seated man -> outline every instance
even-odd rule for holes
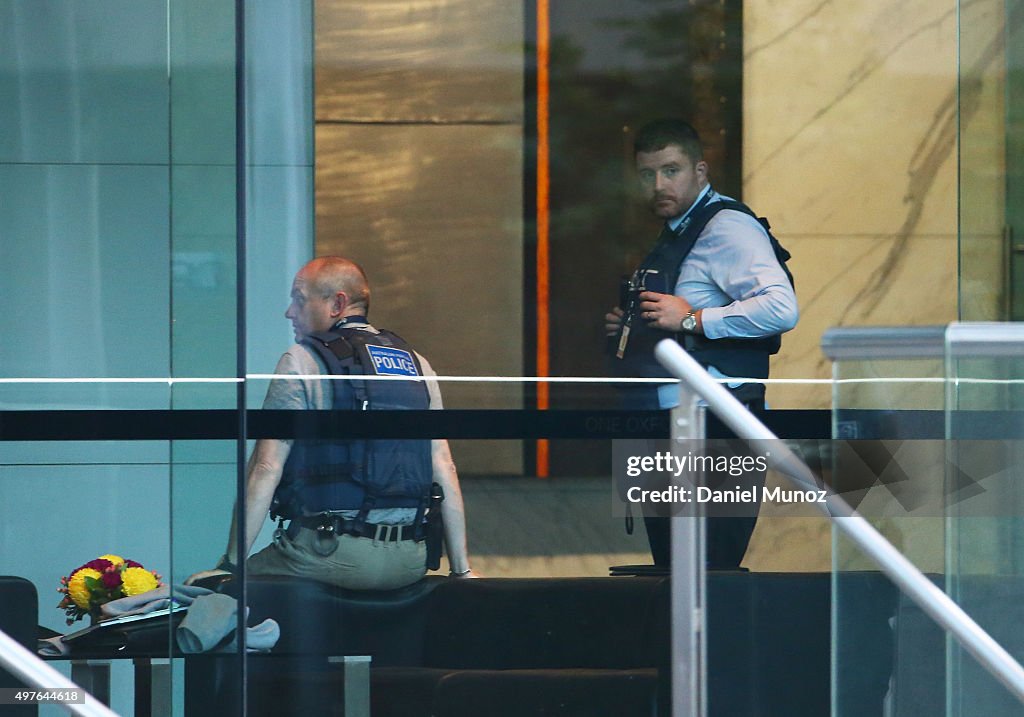
[[[467,555],[463,502],[455,467],[446,440],[295,440],[258,439],[247,466],[244,557],[248,555],[269,511],[282,520],[271,544],[247,559],[248,575],[289,575],[306,577],[349,589],[395,589],[420,581],[426,571],[424,514],[431,500],[432,482],[440,485],[444,498],[440,506],[452,577],[472,577]],[[435,376],[428,362],[396,335],[373,327],[367,321],[370,293],[364,270],[346,258],[329,256],[312,260],[295,275],[286,317],[292,322],[296,343],[281,358],[274,373],[298,377],[272,381],[264,403],[264,409],[441,409],[441,399],[436,380],[319,380],[316,375],[341,374]],[[194,574],[187,582],[234,570],[237,531],[233,520],[227,550],[215,569]]]

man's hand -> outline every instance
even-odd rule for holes
[[[605,317],[605,328],[607,336],[613,336],[617,335],[622,325],[624,312],[620,307],[616,306]]]
[[[449,578],[460,579],[474,579],[479,578],[484,576],[476,573],[471,567],[464,572],[459,572],[449,571]]]
[[[218,569],[211,569],[198,572],[188,577],[184,582],[185,585],[193,585],[196,581],[221,575],[230,575],[231,573],[227,571]]]
[[[672,332],[679,332],[681,320],[693,310],[692,306],[683,298],[670,294],[663,294],[652,292],[642,292],[640,296],[639,315],[650,327]],[[701,328],[700,315],[697,311],[698,332]]]

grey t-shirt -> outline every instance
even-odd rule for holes
[[[304,345],[295,344],[283,354],[275,369],[276,375],[295,375],[296,379],[275,379],[271,382],[263,405],[263,409],[292,410],[323,410],[332,408],[333,394],[333,380],[316,377],[330,374],[319,357]],[[407,525],[414,521],[416,510],[409,508],[372,509],[368,515],[368,520],[373,523]],[[438,381],[427,381],[430,409],[443,409]],[[424,376],[437,376],[425,358],[417,354]],[[375,328],[368,324],[347,324],[345,327],[379,333]],[[355,517],[358,511],[343,511],[345,517]]]

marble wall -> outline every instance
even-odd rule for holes
[[[832,326],[943,324],[962,319],[999,319],[1003,299],[1002,218],[1003,139],[1002,76],[1002,3],[986,0],[962,2],[958,85],[958,3],[923,0],[903,2],[789,2],[745,2],[744,123],[744,188],[746,201],[772,219],[776,234],[790,251],[802,316],[773,365],[774,378],[830,378],[832,368],[818,347],[822,333]],[[760,521],[746,564],[757,570],[821,569],[830,565],[829,527],[823,520],[777,518]],[[941,524],[890,520],[883,527],[890,537],[910,548],[924,568],[942,567]],[[774,385],[768,397],[774,407],[828,408],[831,400],[828,386]],[[928,386],[885,391],[886,406],[938,408]],[[884,375],[941,375],[941,364],[888,366]],[[844,390],[846,405],[877,403],[876,387],[864,391]],[[846,366],[844,375],[871,375],[873,368]],[[861,564],[840,550],[840,563]]]
[[[771,218],[779,239],[790,249],[801,309],[800,324],[787,338],[772,370],[775,377],[828,378],[831,367],[818,347],[822,333],[832,326],[867,325],[942,324],[957,318],[957,186],[956,4],[951,1],[816,3],[794,0],[786,2],[748,2],[745,6],[744,129],[744,189],[747,202]],[[769,399],[777,407],[829,407],[829,395],[815,387],[774,386]]]

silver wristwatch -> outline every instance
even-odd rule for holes
[[[695,313],[691,311],[680,321],[680,331],[688,333],[696,333],[697,329],[697,321]]]

